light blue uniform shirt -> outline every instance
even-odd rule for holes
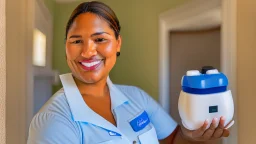
[[[34,117],[31,123],[29,131],[28,144],[135,144],[158,144],[158,139],[164,139],[172,133],[178,124],[163,110],[159,104],[146,93],[137,87],[132,86],[114,85],[108,77],[107,82],[110,91],[111,103],[111,109],[117,125],[115,126],[96,113],[86,105],[77,87],[71,74],[65,74],[60,76],[63,87],[63,89],[59,90],[40,110]]]

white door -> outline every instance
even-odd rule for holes
[[[34,98],[33,102],[34,104],[34,108],[33,112],[34,114],[38,112],[38,111],[52,95],[52,85],[54,81],[54,76],[55,72],[52,69],[52,40],[53,26],[53,22],[52,17],[49,11],[41,0],[36,0],[35,4],[34,31],[34,38],[33,57],[34,89]]]

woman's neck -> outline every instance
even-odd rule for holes
[[[107,84],[107,80],[106,78],[99,81],[95,83],[90,84],[86,83],[85,83],[74,77],[75,82],[80,92],[83,97],[88,96],[99,97],[103,97],[109,94],[109,90]]]

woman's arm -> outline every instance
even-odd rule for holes
[[[162,140],[160,140],[160,144],[196,144],[194,143],[199,144],[207,144],[205,143],[201,143],[189,141],[188,139],[184,138],[184,136],[183,136],[181,131],[180,126],[177,126],[177,127],[173,133],[166,138]]]
[[[173,143],[176,138],[175,137],[179,134],[179,130],[180,128],[178,125],[175,130],[166,138],[162,140],[158,141],[161,143],[159,144],[173,144]]]

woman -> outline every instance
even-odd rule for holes
[[[86,2],[79,5],[72,14],[67,24],[66,31],[66,47],[67,63],[72,72],[71,74],[65,74],[60,76],[63,88],[56,93],[43,107],[35,116],[31,123],[28,141],[29,144],[133,144],[157,144],[159,141],[164,144],[177,144],[182,142],[187,143],[202,141],[207,141],[211,139],[216,139],[229,135],[229,131],[224,128],[224,118],[213,120],[210,124],[207,120],[202,127],[195,131],[190,131],[179,125],[146,93],[137,87],[113,84],[108,76],[115,63],[117,58],[120,54],[120,50],[122,41],[120,34],[120,27],[119,22],[114,12],[106,5],[100,2],[93,2]]]

